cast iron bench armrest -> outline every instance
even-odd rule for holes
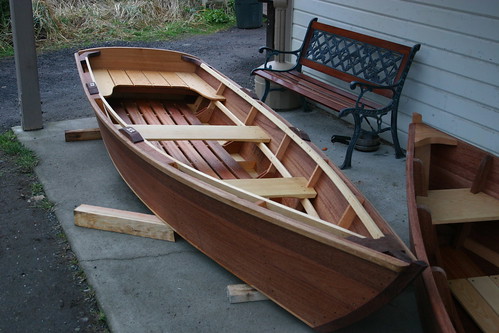
[[[395,95],[395,91],[400,85],[400,83],[399,83],[392,85],[380,85],[372,84],[364,82],[356,81],[352,81],[350,84],[350,89],[354,90],[358,87],[360,87],[361,91],[362,95],[363,94],[367,91],[371,92],[371,91],[380,89],[380,90],[384,89],[385,90],[391,90]]]
[[[254,75],[254,72],[258,70],[263,70],[277,72],[287,72],[296,69],[299,65],[298,61],[299,59],[299,54],[301,50],[301,49],[296,50],[292,51],[282,51],[274,49],[267,47],[261,47],[258,52],[262,53],[267,50],[267,53],[265,61],[263,67],[256,68],[252,70],[251,75]],[[297,61],[295,65],[291,68],[283,70],[279,70],[273,69],[271,65],[269,66],[268,67],[268,63],[271,59],[272,58],[282,54],[290,54],[296,56]]]
[[[366,105],[362,101],[366,92],[371,92],[374,90],[390,90],[393,92],[393,96],[396,96],[397,93],[396,90],[401,84],[399,83],[392,85],[379,85],[373,84],[357,81],[352,81],[350,84],[350,89],[355,90],[358,86],[360,89],[356,102],[355,107],[350,109],[364,109]],[[371,107],[372,110],[383,110],[391,108],[393,101],[393,97],[390,101],[385,107],[376,109]],[[343,117],[342,112],[345,110],[340,110],[340,117]]]
[[[352,81],[350,84],[350,89],[354,90],[359,87],[360,89],[354,106],[349,108],[345,108],[339,111],[339,119],[349,114],[353,113],[357,114],[362,117],[371,116],[369,117],[374,117],[377,115],[384,115],[393,110],[394,101],[392,97],[388,103],[381,107],[377,108],[370,107],[366,107],[364,100],[364,96],[367,92],[371,92],[374,90],[391,90],[395,97],[396,93],[396,89],[400,86],[400,83],[392,85],[380,85],[374,84],[358,81]],[[381,133],[391,128],[389,127],[381,129],[381,122],[377,121],[378,131],[376,132]]]

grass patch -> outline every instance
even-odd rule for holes
[[[55,204],[49,200],[46,197],[39,201],[36,201],[34,205],[36,207],[44,210],[48,212],[53,212],[55,208]]]
[[[42,184],[38,182],[36,182],[31,185],[32,196],[44,195],[44,189]]]
[[[33,0],[33,15],[35,38],[38,50],[44,50],[75,46],[83,46],[92,43],[118,40],[139,41],[147,41],[171,39],[187,34],[194,34],[211,33],[234,25],[235,21],[234,8],[234,0],[229,0],[219,8],[204,8],[201,4],[201,0],[70,0],[63,1],[54,0]],[[8,8],[8,0],[0,0],[0,56],[13,55],[12,36],[10,25],[10,14]]]
[[[39,161],[35,154],[18,141],[12,130],[10,130],[0,134],[0,150],[4,152],[7,156],[11,156],[20,173],[31,174],[30,179],[32,180],[31,187],[31,196],[30,200],[35,207],[48,211],[53,211],[55,206],[51,201],[46,198],[44,189],[42,184],[37,181],[36,180],[33,174],[34,169]]]
[[[0,149],[6,154],[14,158],[14,160],[19,169],[23,173],[32,173],[35,167],[38,163],[38,159],[34,153],[19,142],[16,137],[12,130],[10,130],[1,134],[0,135]]]
[[[40,182],[36,181],[31,184],[31,187],[32,195],[31,200],[34,202],[34,206],[41,209],[51,212],[55,209],[55,204],[48,200],[45,194],[44,188],[42,184]]]

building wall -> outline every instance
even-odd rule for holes
[[[314,17],[318,17],[320,22],[329,24],[407,45],[421,44],[421,50],[417,53],[404,88],[399,108],[399,135],[403,147],[407,141],[407,129],[413,112],[421,113],[425,122],[499,155],[499,0],[422,0],[414,1],[392,0],[293,0],[292,5],[292,45],[295,49],[300,46],[309,21]]]

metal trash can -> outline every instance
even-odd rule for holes
[[[235,0],[235,8],[237,27],[241,29],[245,29],[258,28],[262,26],[263,10],[263,4],[257,0]]]

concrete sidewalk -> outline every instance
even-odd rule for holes
[[[270,301],[230,304],[226,294],[226,286],[240,281],[180,238],[174,243],[78,227],[74,225],[73,210],[82,203],[139,212],[148,212],[146,207],[137,199],[120,177],[109,158],[101,141],[93,141],[65,143],[64,130],[97,127],[94,117],[81,119],[47,123],[42,131],[24,132],[18,127],[14,129],[20,141],[36,153],[40,160],[36,172],[50,200],[55,203],[56,214],[80,263],[96,293],[100,305],[107,317],[112,332],[311,332],[309,328],[284,310]],[[392,146],[382,145],[378,151],[373,153],[354,152],[351,169],[344,172],[376,207],[407,244],[408,236],[405,191],[405,159],[396,160]],[[339,332],[422,332],[412,290],[407,290],[379,312]],[[338,165],[342,163],[347,146],[329,143],[331,133],[348,134],[352,131],[343,122],[319,109],[308,113],[298,110],[279,113],[294,125],[306,131],[318,148],[327,148],[326,154]]]

